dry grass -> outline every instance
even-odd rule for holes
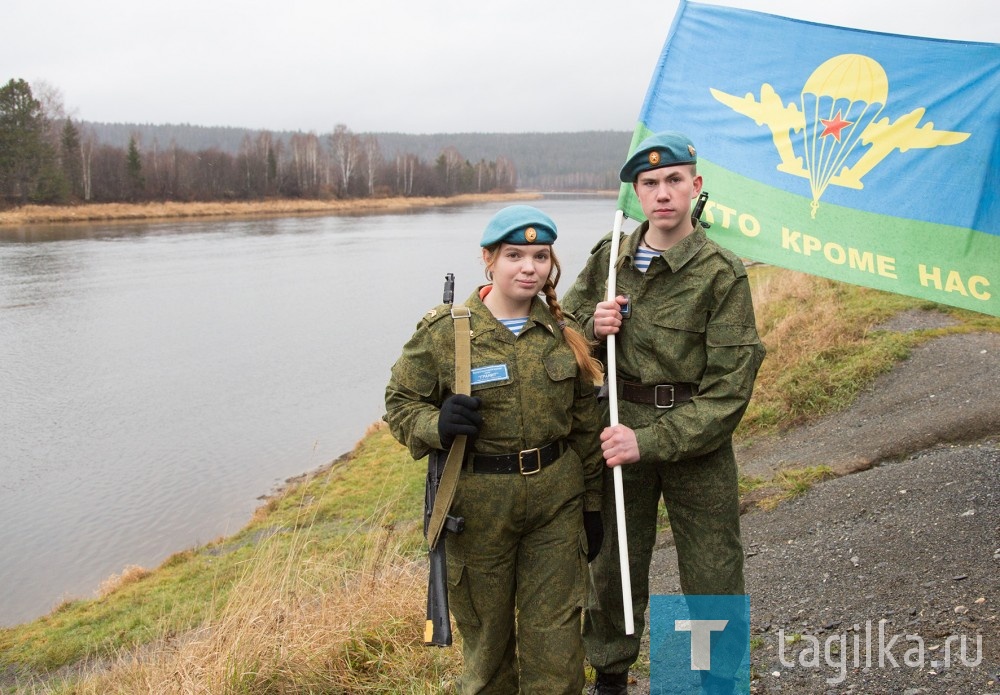
[[[260,544],[224,608],[202,627],[182,635],[166,635],[156,642],[90,665],[71,682],[43,684],[30,692],[92,695],[148,693],[156,695],[178,694],[363,693],[447,692],[460,668],[458,649],[434,650],[422,646],[423,610],[426,587],[426,567],[402,556],[393,524],[372,519],[360,554],[344,549],[319,558],[306,550],[312,539],[309,530],[299,531],[290,547],[268,539]]]
[[[778,490],[756,503],[758,507],[766,511],[771,511],[783,502],[800,496],[806,493],[817,483],[836,477],[834,473],[828,466],[823,465],[798,469],[788,469],[779,472],[771,482],[770,486]]]
[[[782,353],[791,359],[805,353],[813,354],[839,344],[848,338],[838,318],[836,297],[837,283],[799,272],[773,270],[760,278],[753,290],[755,309],[761,330],[771,343],[781,345]],[[808,302],[814,305],[810,312],[800,310]],[[792,304],[796,310],[788,310]]]
[[[97,593],[99,597],[105,597],[122,588],[140,581],[150,575],[150,570],[137,565],[128,565],[123,570],[121,574],[111,576],[101,582]]]
[[[751,270],[753,296],[759,333],[768,351],[767,357],[759,370],[750,407],[737,433],[741,437],[793,426],[845,407],[855,398],[859,390],[902,358],[918,337],[905,335],[871,336],[871,328],[904,308],[933,304],[780,268],[758,267]]]
[[[310,214],[331,214],[335,215],[394,212],[432,207],[510,200],[522,200],[541,197],[532,193],[469,194],[450,197],[408,197],[331,200],[283,199],[256,201],[200,202],[185,203],[167,202],[132,204],[118,203],[53,206],[28,205],[0,212],[0,226],[21,226],[37,224],[123,220],[143,220],[227,216],[248,216]]]

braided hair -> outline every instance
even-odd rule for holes
[[[601,382],[603,378],[603,368],[600,362],[592,356],[593,343],[587,340],[585,336],[567,325],[563,310],[557,299],[555,288],[561,274],[561,267],[553,250],[551,254],[553,268],[543,287],[543,291],[549,308],[563,333],[564,338],[574,354],[579,367],[583,375],[591,379],[595,384]]]

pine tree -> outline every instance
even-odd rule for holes
[[[61,177],[56,167],[54,153],[45,139],[46,121],[41,104],[32,94],[29,84],[22,79],[12,79],[0,89],[0,196],[9,202],[20,204],[28,201],[39,202],[58,202]]]
[[[135,201],[143,197],[145,190],[145,179],[142,170],[142,160],[137,143],[136,136],[130,137],[126,160],[126,183],[128,199],[131,201]]]
[[[61,134],[61,158],[62,170],[68,184],[70,193],[75,199],[82,199],[84,196],[82,151],[79,132],[72,120],[67,118]]]

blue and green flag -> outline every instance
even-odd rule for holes
[[[851,29],[681,0],[643,104],[631,149],[652,132],[677,129],[690,137],[698,149],[698,166],[710,195],[703,217],[713,239],[744,257],[821,276],[1000,316],[1000,44],[931,39]],[[629,218],[644,219],[631,185],[624,184],[618,204]]]

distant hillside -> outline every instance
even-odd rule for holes
[[[559,133],[473,133],[418,135],[394,133],[375,133],[386,155],[408,151],[432,162],[445,147],[453,146],[467,159],[474,162],[480,159],[492,160],[500,156],[510,158],[517,168],[520,187],[550,190],[575,189],[593,189],[606,190],[617,189],[619,185],[618,172],[627,154],[632,134],[626,131],[586,131]]]
[[[454,147],[466,159],[473,163],[483,159],[491,161],[503,156],[513,161],[518,172],[519,187],[523,189],[562,190],[613,190],[619,186],[617,174],[631,141],[631,131],[585,131],[558,133],[448,133],[424,135],[397,133],[356,133],[361,136],[373,135],[379,142],[383,157],[390,159],[399,154],[413,154],[431,164],[446,147]],[[257,135],[257,131],[228,127],[210,127],[187,125],[117,124],[82,122],[80,127],[93,131],[101,143],[126,148],[130,137],[138,133],[141,148],[168,146],[172,143],[191,152],[215,148],[233,154],[238,153],[244,137]],[[271,132],[276,139],[287,141],[294,132]]]

